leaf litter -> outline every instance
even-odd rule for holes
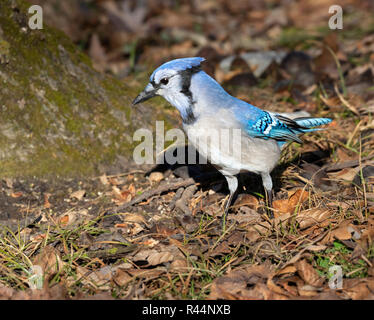
[[[360,21],[357,27],[347,20],[347,34],[317,32],[316,26],[327,24],[329,6],[335,1],[301,1],[290,5],[272,0],[271,5],[236,1],[213,1],[181,2],[179,7],[157,0],[143,2],[121,1],[94,1],[89,8],[66,2],[61,12],[54,10],[55,3],[34,0],[49,8],[46,20],[64,30],[76,43],[84,44],[98,71],[112,73],[135,88],[141,87],[153,67],[176,56],[202,55],[208,58],[204,68],[236,96],[269,110],[291,114],[327,116],[335,120],[320,134],[304,135],[304,145],[290,144],[285,147],[279,164],[272,174],[274,179],[274,219],[269,219],[259,178],[252,174],[240,175],[241,189],[228,217],[228,228],[222,233],[220,219],[228,190],[221,176],[208,167],[178,166],[131,168],[126,173],[108,172],[95,178],[50,180],[1,179],[0,299],[82,299],[86,298],[119,299],[374,299],[374,212],[373,165],[374,157],[373,120],[374,40],[370,26],[370,1],[364,1],[354,6]],[[329,267],[340,265],[343,271],[343,288],[331,290]],[[39,276],[39,289],[32,290],[34,276]],[[344,8],[354,3],[348,0],[341,3]]]

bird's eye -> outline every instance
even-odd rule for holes
[[[169,80],[166,78],[162,78],[160,81],[161,84],[166,85],[168,84]]]

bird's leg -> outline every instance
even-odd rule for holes
[[[226,219],[228,212],[229,208],[237,190],[238,185],[238,181],[236,177],[234,176],[225,176],[225,177],[227,181],[230,192],[230,193],[229,197],[225,205],[225,209],[222,218],[222,226],[223,232],[225,231],[226,223]]]
[[[271,211],[272,205],[272,197],[273,199],[272,192],[272,188],[273,186],[271,177],[269,173],[262,173],[261,175],[263,183],[264,188],[266,192],[266,199],[268,210],[267,209],[270,218],[273,218],[274,216],[272,210]]]
[[[266,190],[267,196],[267,201],[268,207],[272,207],[272,200],[273,196],[272,194],[272,190]]]

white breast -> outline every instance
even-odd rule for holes
[[[244,132],[240,128],[239,124],[229,120],[234,118],[229,114],[230,110],[220,110],[219,114],[200,115],[196,121],[190,125],[184,125],[184,128],[188,135],[189,141],[199,152],[205,158],[219,169],[233,174],[237,174],[241,171],[250,171],[255,173],[266,172],[270,172],[275,166],[279,159],[280,151],[278,144],[273,140],[267,140],[255,138],[251,138]]]

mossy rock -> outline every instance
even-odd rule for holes
[[[30,4],[21,0],[1,0],[0,5],[0,170],[2,177],[53,176],[69,176],[84,175],[123,169],[131,164],[134,145],[132,137],[135,130],[141,127],[151,128],[157,119],[165,119],[164,110],[160,108],[140,105],[136,110],[132,110],[131,102],[141,88],[130,88],[118,80],[99,73],[93,69],[89,58],[83,53],[61,32],[45,25],[42,30],[31,30],[28,26],[29,15],[28,10]]]

